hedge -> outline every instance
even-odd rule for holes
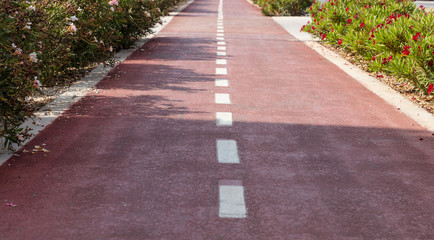
[[[4,147],[11,149],[11,143],[20,143],[26,136],[26,132],[18,126],[31,114],[27,107],[27,98],[42,88],[65,84],[71,77],[83,71],[94,63],[106,60],[118,50],[129,47],[139,36],[150,33],[151,29],[170,8],[176,4],[179,0],[45,0],[22,1],[17,0],[2,0],[0,5],[0,138],[4,139]]]
[[[301,16],[307,14],[306,9],[312,5],[313,0],[253,0],[254,3],[258,5],[261,9],[263,14],[269,16]]]
[[[425,11],[424,7],[417,7],[412,0],[330,0],[325,3],[316,2],[308,9],[313,21],[304,26],[302,30],[312,33],[319,37],[325,42],[340,47],[353,54],[365,63],[372,72],[382,71],[397,77],[403,81],[410,82],[416,90],[427,95],[434,93],[434,12]]]

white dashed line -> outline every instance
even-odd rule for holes
[[[226,47],[224,46],[218,46],[217,49],[219,51],[226,51]]]
[[[232,113],[230,112],[217,112],[216,115],[216,125],[219,126],[232,126],[233,124],[232,117]]]
[[[216,31],[219,33],[224,33],[224,30],[220,29]]]
[[[225,59],[216,59],[216,64],[219,65],[226,65],[227,64],[227,60]]]
[[[215,96],[215,103],[218,104],[231,104],[230,97],[230,95],[225,93],[216,93]]]
[[[224,218],[247,218],[247,211],[244,198],[244,188],[242,185],[242,181],[234,180],[219,180],[219,217]]]
[[[222,33],[217,33],[218,38],[219,37],[223,37],[225,35]]]
[[[217,26],[217,29],[224,29],[224,27],[222,26]]]
[[[217,153],[217,158],[219,163],[227,163],[236,164],[240,163],[237,146],[237,142],[234,140],[226,140],[218,139],[217,141],[216,139]]]
[[[227,44],[223,41],[219,41],[218,40],[217,45],[225,45]]]
[[[229,81],[226,79],[215,79],[215,85],[218,87],[228,87],[229,85]]]
[[[216,40],[222,40],[223,42],[224,38],[225,37],[216,37]]]
[[[216,68],[216,74],[219,75],[226,75],[227,73],[227,68]]]
[[[217,56],[226,56],[226,52],[217,52]]]

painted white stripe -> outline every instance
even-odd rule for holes
[[[216,59],[216,64],[221,65],[226,65],[227,64],[227,60],[225,59]]]
[[[226,140],[218,139],[216,140],[217,152],[217,158],[219,163],[231,163],[236,164],[240,163],[239,154],[238,156],[237,142],[234,140]]]
[[[225,35],[222,33],[217,33],[217,36],[222,37]]]
[[[217,52],[217,56],[226,56],[226,52]]]
[[[224,33],[224,30],[220,29],[216,31],[219,33]]]
[[[215,96],[215,103],[218,104],[231,104],[230,97],[230,95],[225,93],[216,93]]]
[[[217,45],[225,45],[227,44],[223,41],[219,41],[218,40]]]
[[[244,194],[244,188],[241,181],[230,181],[234,183],[225,183],[228,182],[223,180],[219,182],[219,217],[224,218],[247,218],[247,211],[245,203]],[[225,185],[230,184],[232,185]]]
[[[217,112],[216,115],[216,125],[219,126],[232,126],[233,122],[232,121],[232,113],[230,112]]]
[[[227,73],[227,68],[216,68],[216,74],[219,75],[226,75]]]
[[[223,26],[223,22],[221,21],[217,21],[217,25],[219,26]]]
[[[228,87],[229,85],[229,81],[226,79],[215,79],[215,85],[218,87]]]
[[[226,51],[226,47],[224,46],[218,46],[217,49],[219,51]]]
[[[217,29],[224,29],[224,27],[222,26],[217,26]]]

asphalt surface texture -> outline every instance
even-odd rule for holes
[[[117,67],[97,85],[98,90],[88,94],[47,127],[24,148],[0,167],[0,240],[36,239],[291,239],[434,239],[434,138],[431,133],[365,88],[344,72],[288,33],[270,18],[262,16],[260,10],[244,0],[223,1],[222,13],[218,11],[219,0],[196,0],[175,18],[156,36]],[[236,217],[222,217],[222,183],[245,189],[241,193],[247,213]],[[216,143],[220,138],[237,142],[239,163],[218,163]],[[217,126],[215,117],[218,112],[232,113],[232,125]],[[215,93],[230,94],[230,103],[216,103]],[[228,87],[216,86],[216,79],[228,79]],[[216,74],[216,68],[226,68],[227,74]],[[227,60],[225,65],[216,64],[217,59]],[[218,22],[219,12],[225,17]]]

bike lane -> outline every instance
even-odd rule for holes
[[[433,167],[434,141],[430,133],[370,92],[329,62],[289,35],[271,19],[261,16],[260,11],[243,0],[227,1],[197,0],[180,14],[154,38],[116,68],[97,87],[99,91],[88,94],[34,139],[25,149],[31,152],[36,144],[51,152],[19,153],[0,168],[0,196],[7,205],[1,207],[0,238],[9,239],[316,239],[429,238],[433,236],[432,224],[434,214]]]

